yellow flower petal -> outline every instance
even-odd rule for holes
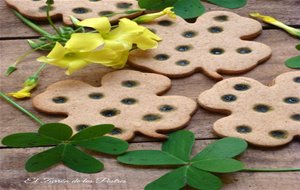
[[[142,35],[137,36],[135,40],[133,40],[133,43],[137,45],[137,47],[143,50],[151,49],[156,48],[157,48],[158,44],[158,41],[161,40],[159,37],[147,29],[145,29]]]
[[[100,46],[104,43],[104,41],[102,37],[99,33],[74,33],[73,35],[72,33],[71,39],[65,44],[65,48],[66,48],[72,51],[79,52],[88,52],[94,50]]]
[[[29,92],[17,91],[19,92],[16,92],[8,93],[8,95],[13,97],[16,98],[20,99],[24,98],[31,97],[31,93]]]
[[[100,17],[98,18],[92,18],[86,19],[78,23],[77,24],[77,25],[86,27],[90,27],[95,29],[100,33],[102,34],[107,33],[110,31],[111,27],[111,25],[108,18],[106,17]]]
[[[56,44],[49,54],[48,53],[47,58],[52,59],[59,59],[63,58],[63,57],[67,51],[59,42],[56,42]]]
[[[157,41],[161,39],[156,35],[146,28],[142,26],[140,26],[134,22],[128,19],[121,19],[119,25],[119,27],[112,31],[110,35],[114,36],[114,40],[121,41],[125,44],[131,44],[127,46],[132,47],[132,44],[136,44],[138,48],[142,49],[143,50],[149,49],[156,48],[158,44]],[[124,34],[128,33],[127,34],[127,35]]]
[[[110,67],[117,69],[119,69],[123,68],[126,64],[128,59],[129,53],[129,52],[130,51],[126,50],[122,52],[119,52],[118,54],[119,56],[112,62],[111,63],[103,64],[102,65]]]
[[[70,62],[69,61],[68,70],[66,72],[67,75],[70,75],[76,71],[81,69],[85,67],[89,64],[89,62],[82,60],[74,60]]]
[[[141,16],[134,19],[132,20],[138,23],[145,23],[154,21],[156,19],[165,15],[167,15],[171,18],[176,18],[176,14],[171,10],[175,7],[168,7],[166,8],[162,11],[156,13],[152,13],[144,15]]]
[[[94,63],[107,63],[111,62],[115,59],[116,59],[117,56],[115,51],[111,49],[102,49],[102,50],[91,52],[85,59],[86,61]]]
[[[251,17],[260,19],[265,22],[276,26],[286,31],[290,34],[295,36],[300,37],[300,30],[289,26],[279,21],[272,17],[260,14],[261,13],[250,13],[250,15]]]

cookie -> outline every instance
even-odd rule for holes
[[[242,17],[234,13],[223,11],[215,11],[206,13],[199,17],[195,23],[188,23],[179,17],[175,20],[166,17],[162,17],[155,22],[143,25],[152,30],[163,39],[159,44],[159,48],[145,51],[138,50],[132,51],[131,55],[129,59],[129,64],[135,67],[158,73],[171,77],[178,78],[188,76],[198,72],[202,72],[210,77],[219,80],[223,78],[220,74],[236,74],[245,72],[251,69],[257,65],[267,60],[271,55],[271,48],[259,42],[246,41],[254,38],[259,35],[262,30],[261,24],[253,19]]]
[[[218,120],[213,124],[213,129],[218,135],[223,136],[238,137],[244,139],[253,144],[261,146],[277,146],[285,144],[291,141],[294,136],[300,135],[300,71],[295,72],[289,72],[282,74],[276,78],[272,86],[266,86],[257,81],[250,78],[240,77],[227,79],[217,83],[213,88],[202,93],[198,99],[199,104],[206,109],[216,112],[231,114],[224,118]]]
[[[49,86],[45,92],[34,97],[33,102],[34,107],[43,112],[54,114],[64,114],[69,116],[61,122],[71,126],[75,132],[92,125],[105,124],[112,124],[116,126],[111,135],[115,137],[127,140],[131,139],[136,132],[155,138],[165,138],[166,136],[160,133],[170,131],[184,127],[189,121],[197,107],[197,103],[191,99],[181,96],[157,96],[168,90],[171,86],[171,81],[166,77],[161,75],[128,70],[121,70],[106,74],[102,79],[102,87],[94,87],[81,81],[69,80],[58,82]]]
[[[126,0],[122,1],[118,0],[55,0],[50,13],[51,17],[55,18],[62,17],[63,22],[68,25],[72,24],[70,17],[71,15],[81,20],[89,18],[97,17],[113,13],[117,13],[127,11],[125,10],[139,9],[139,7],[136,0]],[[46,20],[46,7],[45,0],[5,0],[8,5],[18,10],[20,13],[29,18],[37,20]],[[111,22],[116,22],[119,18],[124,17],[135,17],[141,14],[139,13],[135,13],[131,14],[120,14],[110,17]]]

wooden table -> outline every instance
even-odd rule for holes
[[[54,189],[52,190],[72,189],[135,190],[141,190],[148,183],[169,171],[169,169],[149,168],[136,168],[118,164],[114,157],[99,154],[95,155],[105,163],[105,171],[90,175],[75,172],[61,165],[44,172],[36,173],[27,173],[24,169],[25,160],[45,148],[7,148],[1,145],[0,165],[1,169],[0,189],[14,189],[31,190]],[[4,1],[0,1],[0,10],[1,14],[0,21],[1,35],[0,39],[1,75],[1,91],[10,92],[20,88],[24,79],[35,71],[39,64],[34,60],[41,53],[34,53],[25,59],[20,66],[20,70],[8,78],[3,75],[7,67],[15,61],[18,56],[31,48],[26,44],[26,39],[36,39],[38,35],[18,20],[5,5]],[[273,55],[271,59],[246,74],[240,75],[253,78],[265,84],[269,84],[277,75],[291,70],[284,66],[284,61],[288,58],[299,54],[294,47],[299,40],[276,28],[264,25],[264,31],[256,40],[272,47]],[[300,189],[300,173],[293,172],[283,173],[251,173],[241,172],[221,176],[224,183],[223,189],[234,190],[293,190]],[[249,167],[300,167],[300,146],[299,138],[294,140],[289,144],[278,148],[266,149],[251,146],[240,158]],[[300,27],[300,0],[248,0],[248,6],[233,11],[245,16],[252,12],[260,12],[264,14],[275,16],[287,24]],[[65,76],[63,70],[49,66],[46,72],[42,72],[40,86],[34,91],[33,96],[45,90],[47,86],[57,81],[69,78],[82,80],[95,86],[100,86],[99,78],[111,70],[97,66],[89,67],[69,77]],[[1,138],[11,133],[37,131],[39,125],[1,99]],[[195,133],[197,139],[194,149],[194,153],[198,152],[209,143],[219,138],[212,133],[212,126],[215,121],[224,116],[198,109],[187,128],[189,130]],[[195,99],[202,92],[212,87],[216,82],[199,73],[183,79],[172,80],[172,88],[167,94],[183,95]],[[130,150],[143,149],[159,149],[161,144],[153,139],[139,136],[130,144]],[[64,117],[50,116],[33,110],[30,99],[17,102],[37,115],[45,122],[55,122]],[[49,178],[64,180],[86,179],[85,183],[72,184],[68,183],[25,183],[26,179],[31,180],[35,178],[42,180]],[[94,183],[96,179],[108,178],[112,180],[118,179],[121,183]],[[204,3],[209,10],[224,10],[224,9]],[[50,30],[49,26],[42,24],[46,29]]]

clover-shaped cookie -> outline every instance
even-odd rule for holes
[[[102,79],[102,87],[94,87],[80,81],[73,80],[69,80],[58,82],[49,86],[45,92],[36,96],[33,100],[34,107],[44,112],[55,114],[64,114],[69,116],[61,122],[71,126],[75,132],[87,127],[100,124],[112,124],[116,127],[111,134],[115,137],[127,140],[131,139],[136,132],[155,138],[163,138],[166,136],[159,133],[182,128],[187,124],[195,110],[197,106],[196,102],[186,97],[180,96],[157,96],[168,90],[171,85],[171,80],[162,75],[145,73],[129,70],[121,70],[106,74]]]
[[[63,22],[68,25],[72,24],[70,16],[74,16],[81,20],[89,18],[101,16],[110,14],[115,13],[126,12],[127,10],[138,9],[140,8],[135,0],[88,0],[55,0],[55,4],[51,7],[50,16],[55,18],[62,17]],[[46,20],[46,6],[45,4],[46,0],[5,0],[8,5],[16,9],[21,13],[27,17],[32,19],[41,20]],[[132,13],[130,14],[119,14],[109,17],[112,22],[116,21],[120,18],[125,16],[128,17],[135,17],[141,13]]]
[[[201,106],[211,111],[225,113],[230,115],[215,122],[213,128],[216,133],[222,136],[227,136],[243,138],[253,144],[263,146],[276,146],[285,144],[291,141],[294,136],[300,135],[300,72],[287,72],[277,77],[272,86],[266,86],[253,79],[241,77],[227,79],[218,83],[211,89],[204,92],[200,95],[198,100]]]
[[[222,79],[222,76],[218,73],[231,74],[241,73],[249,70],[266,60],[271,56],[271,48],[259,42],[246,41],[259,35],[262,29],[261,24],[253,19],[242,17],[234,13],[222,11],[215,11],[206,13],[197,19],[196,23],[190,24],[179,18],[175,20],[163,17],[152,23],[143,25],[153,30],[163,39],[159,44],[159,48],[148,51],[144,51],[136,50],[132,52],[129,61],[131,65],[165,75],[171,77],[182,77],[191,75],[196,72],[202,72],[215,79]]]

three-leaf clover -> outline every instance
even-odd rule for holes
[[[222,139],[210,144],[203,150],[192,158],[190,158],[192,147],[194,143],[194,133],[185,130],[181,130],[174,133],[170,134],[168,140],[163,143],[162,150],[144,150],[130,151],[125,154],[118,157],[118,161],[125,164],[135,165],[152,166],[164,165],[179,167],[176,169],[166,174],[154,181],[148,184],[145,188],[145,190],[163,190],[170,189],[175,190],[180,189],[187,185],[197,189],[206,190],[216,190],[221,188],[222,184],[221,180],[216,176],[209,172],[222,173],[226,173],[239,171],[244,169],[244,164],[241,162],[232,158],[240,154],[246,150],[248,144],[244,140],[237,138],[230,137]]]
[[[288,59],[288,60],[285,61],[285,65],[290,68],[299,69],[300,69],[300,55],[293,57]],[[297,46],[296,44],[296,49],[300,51],[300,44],[298,44]]]
[[[159,0],[138,0],[139,6],[148,10],[162,10],[167,7],[174,7],[174,9],[175,13],[185,19],[193,18],[197,17],[201,15],[205,12],[205,8],[201,2],[200,0],[163,0],[165,1]],[[209,2],[218,6],[219,6],[232,9],[239,8],[245,6],[247,2],[247,0],[206,0]]]
[[[76,134],[72,136],[72,129],[67,125],[60,123],[50,123],[42,125],[39,129],[37,133],[18,133],[7,136],[2,140],[2,144],[11,147],[24,148],[29,147],[56,146],[45,151],[38,153],[27,160],[25,168],[29,172],[35,172],[43,170],[61,162],[66,166],[78,172],[87,173],[95,173],[101,171],[104,167],[102,163],[98,160],[77,148],[77,146],[90,150],[112,155],[117,155],[123,153],[127,150],[128,146],[127,142],[119,139],[103,135],[111,132],[115,126],[108,124],[92,126],[82,130]]]

